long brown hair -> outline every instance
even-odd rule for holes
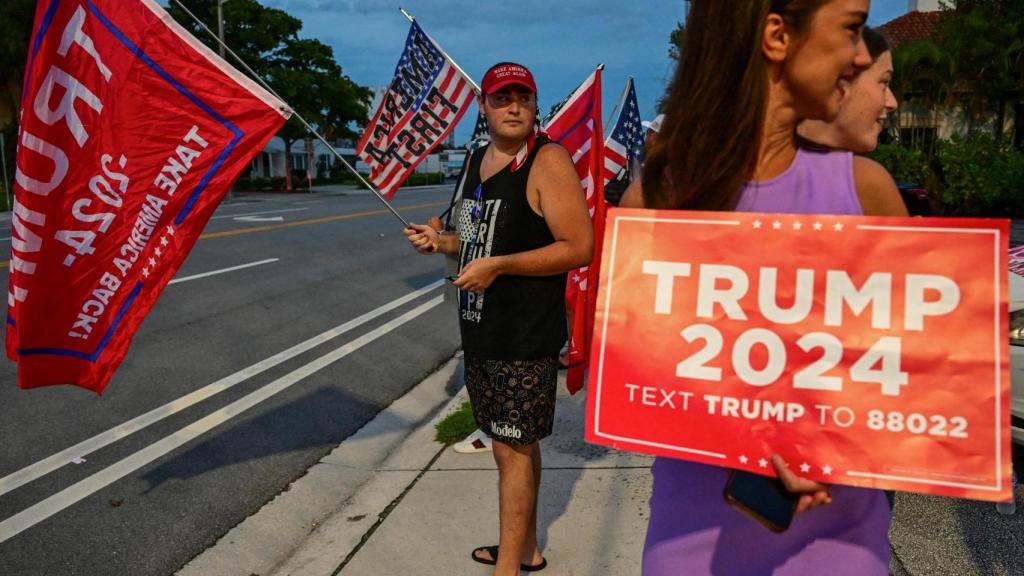
[[[680,60],[663,108],[666,118],[652,151],[648,155],[643,174],[643,194],[646,207],[706,210],[732,210],[736,204],[742,184],[751,175],[756,164],[767,106],[768,88],[768,65],[761,52],[765,24],[769,13],[781,16],[789,28],[799,35],[805,32],[815,12],[829,0],[692,0]]]

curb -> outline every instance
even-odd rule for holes
[[[254,574],[331,574],[353,554],[386,512],[440,452],[433,438],[433,424],[461,404],[464,388],[452,397],[447,386],[460,375],[461,351],[368,422],[253,515],[247,518],[175,573],[179,576],[250,576]],[[329,549],[317,548],[317,543],[329,542]]]

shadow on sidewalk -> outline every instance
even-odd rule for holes
[[[571,506],[579,507],[585,501],[587,522],[596,524],[596,530],[589,526],[574,526],[587,536],[590,548],[615,555],[622,546],[614,531],[603,528],[618,525],[622,522],[623,511],[628,499],[636,497],[631,483],[635,480],[632,475],[623,477],[611,476],[612,484],[601,487],[606,496],[604,501],[594,503],[592,494],[577,494],[581,478],[587,470],[602,470],[638,467],[638,461],[631,456],[606,447],[587,443],[584,439],[585,431],[587,394],[586,388],[572,397],[566,394],[564,382],[560,382],[554,434],[544,442],[545,462],[538,513],[538,542],[542,550],[548,549],[552,526],[567,514]],[[605,568],[604,563],[608,559],[595,554],[584,557],[576,556],[572,558],[574,573],[585,574],[600,574]],[[571,521],[576,522],[580,513],[577,509]],[[566,526],[562,526],[557,529],[564,534]],[[646,499],[638,504],[646,508]]]

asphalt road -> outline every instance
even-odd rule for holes
[[[443,276],[443,260],[418,256],[407,248],[398,223],[371,195],[334,192],[288,195],[241,195],[220,207],[199,242],[138,333],[125,360],[102,397],[69,386],[19,391],[13,362],[0,362],[0,575],[164,575],[172,573],[270,500],[324,455],[449,357],[458,345],[455,314],[435,301],[441,290],[430,287]],[[894,574],[915,576],[1024,575],[1024,510],[1011,517],[999,515],[992,504],[900,493],[891,530]],[[445,208],[451,187],[402,190],[394,204],[410,219],[421,222]],[[1016,470],[1024,477],[1024,450],[1015,446]],[[95,449],[65,451],[94,437]],[[140,429],[130,434],[122,428],[141,419]],[[40,467],[50,457],[56,462],[49,470]],[[1018,487],[1018,502],[1024,500],[1024,485]]]
[[[19,391],[13,362],[0,363],[0,571],[4,575],[169,575],[271,499],[319,459],[452,355],[459,344],[454,312],[438,303],[439,288],[444,266],[441,257],[423,257],[409,249],[397,221],[371,195],[333,192],[284,195],[240,195],[220,207],[189,257],[141,327],[123,363],[102,396],[68,386]],[[394,205],[410,220],[421,222],[445,209],[451,192],[450,186],[400,191]],[[77,460],[63,450],[103,434],[100,447]],[[141,416],[145,426],[130,435],[117,429]],[[57,463],[51,472],[37,466],[55,454]],[[348,331],[327,332],[349,322]],[[319,335],[319,340],[291,349]]]

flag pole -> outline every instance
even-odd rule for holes
[[[2,165],[3,175],[3,180],[7,203],[7,208],[9,211],[13,211],[13,205],[11,195],[11,190],[9,186],[7,171],[5,149],[5,138],[3,132],[0,132],[0,165]]]
[[[473,80],[445,51],[440,45],[440,44],[424,31],[424,35],[428,38],[447,61],[459,72],[465,77],[474,90],[479,95],[481,92],[481,88]],[[399,9],[404,16],[412,23],[415,23],[415,18],[408,12],[404,8],[400,7]]]
[[[616,114],[622,104],[630,86],[633,81],[633,77],[630,76],[623,90],[617,100],[609,116],[603,129],[607,129],[608,126],[613,126],[612,122],[613,118],[616,118]],[[606,138],[608,136],[601,135]]]
[[[255,81],[286,105],[291,114],[300,121],[306,129],[322,142],[347,169],[380,200],[389,211],[407,228],[411,226],[409,222],[401,216],[382,194],[357,171],[333,146],[292,107],[271,88],[267,82],[254,71],[204,23],[200,20],[179,0],[172,0],[183,10],[243,67]]]

